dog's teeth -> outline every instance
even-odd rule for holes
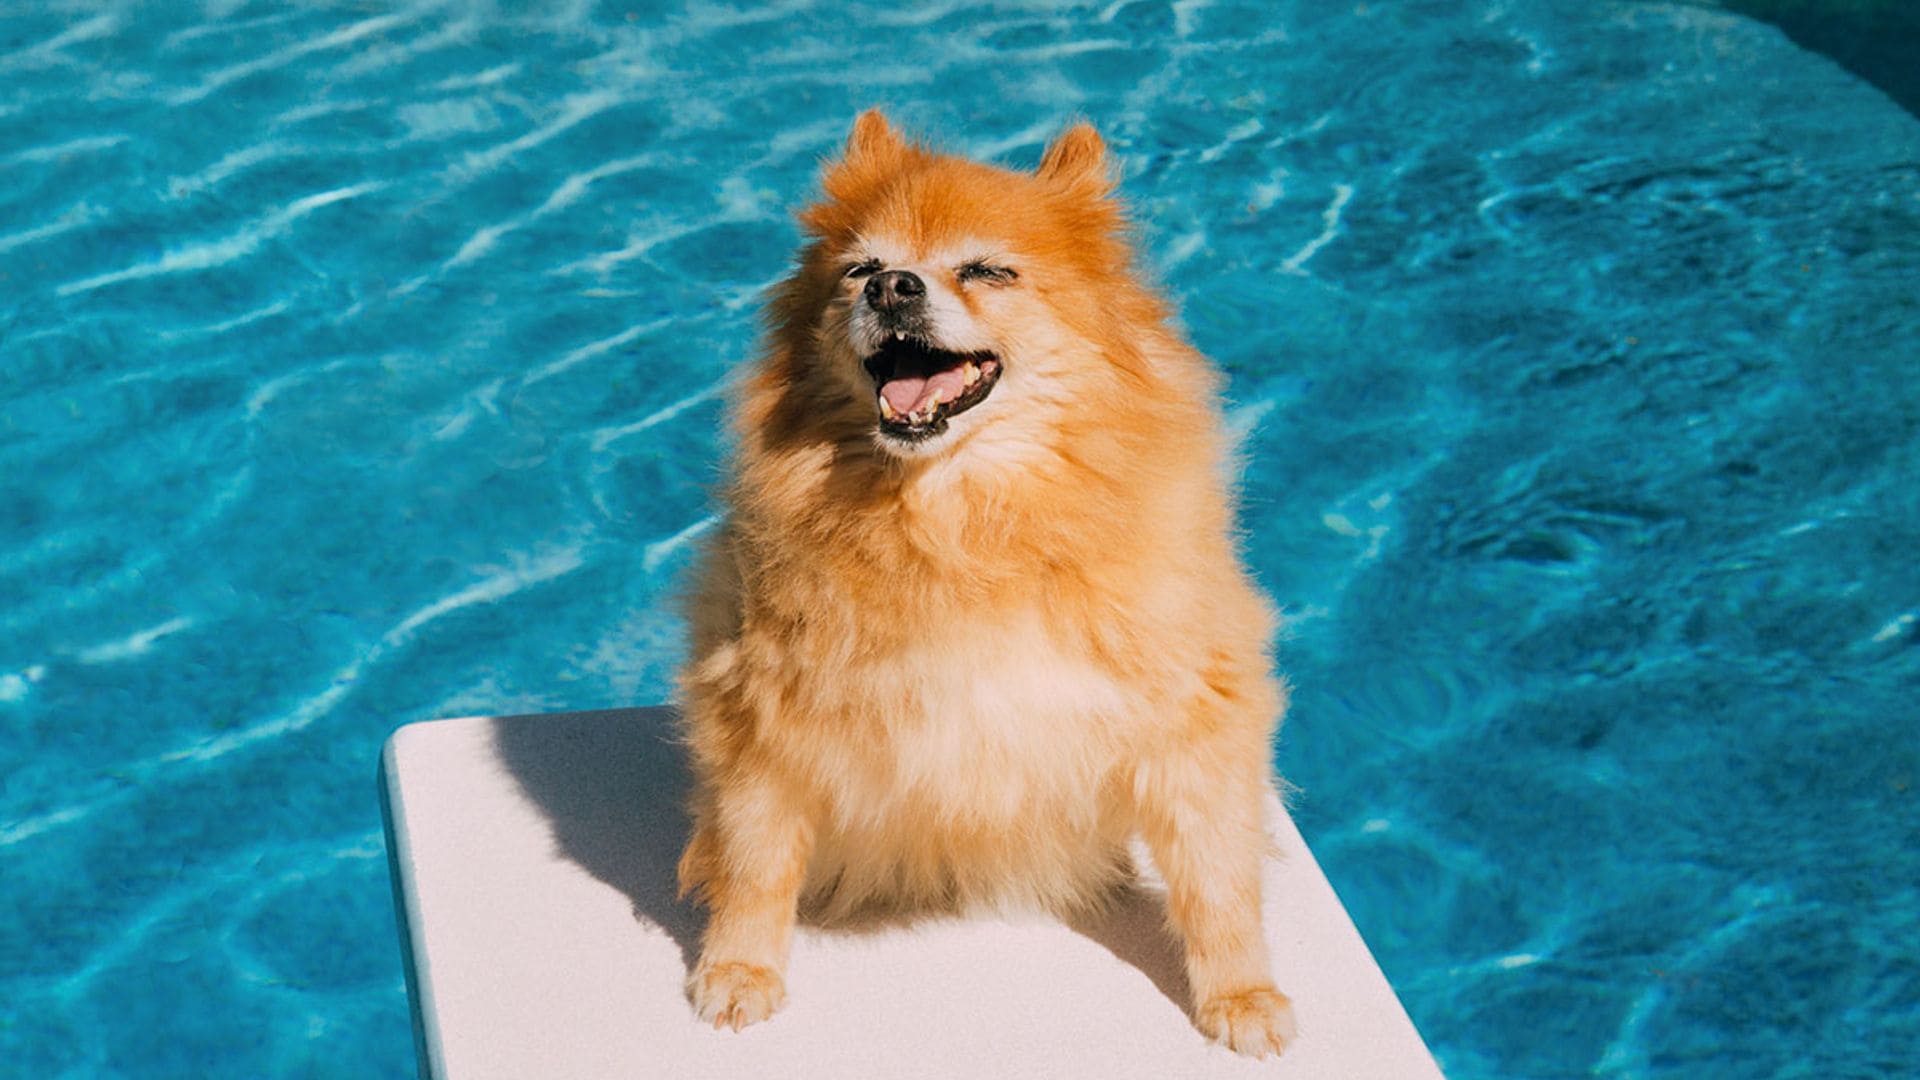
[[[929,412],[931,412],[932,408],[944,403],[947,400],[944,389],[936,389],[929,407]]]
[[[977,365],[968,361],[963,368],[963,384],[968,387],[975,385],[981,379],[981,373]]]
[[[886,398],[882,396],[879,402],[879,407],[882,417],[891,421],[896,415],[896,411]]]

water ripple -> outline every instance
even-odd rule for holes
[[[45,41],[0,56],[0,72],[10,68],[59,62],[61,52],[68,46],[110,37],[122,26],[118,15],[106,13],[78,22]]]
[[[139,784],[153,775],[183,765],[203,765],[307,728],[334,710],[371,668],[407,646],[430,624],[463,609],[486,605],[575,572],[585,563],[585,552],[578,547],[564,547],[515,561],[515,565],[439,599],[407,615],[359,655],[335,670],[322,688],[277,715],[236,730],[198,740],[113,769],[122,778],[56,809],[0,822],[0,848],[15,845],[61,827],[83,821],[99,811],[127,803],[136,797]],[[185,627],[157,627],[122,642],[106,645],[94,662],[135,656],[154,640]]]
[[[1338,237],[1340,230],[1341,214],[1354,195],[1354,188],[1346,184],[1336,184],[1330,201],[1322,214],[1322,231],[1283,261],[1280,266],[1282,272],[1293,274],[1302,274],[1305,263]]]
[[[63,296],[153,276],[198,271],[227,264],[254,254],[266,242],[282,235],[301,219],[321,208],[380,190],[388,185],[383,181],[372,181],[306,196],[259,219],[252,225],[218,240],[193,244],[166,252],[158,259],[60,285],[56,291]]]
[[[33,147],[15,152],[0,160],[0,165],[15,165],[47,163],[118,147],[129,141],[129,136],[121,134],[86,136],[44,146]]]
[[[457,164],[443,172],[442,179],[451,188],[470,183],[500,167],[525,151],[536,148],[563,135],[571,129],[597,115],[623,103],[625,96],[613,90],[596,90],[574,95],[561,102],[558,115],[535,129],[509,141],[465,154]]]
[[[156,641],[191,628],[197,620],[182,616],[135,632],[117,640],[83,648],[74,655],[83,664],[116,663],[141,657],[150,652]]]
[[[167,103],[174,106],[192,104],[237,81],[262,72],[285,67],[310,54],[349,45],[368,37],[408,23],[414,17],[394,14],[369,18],[314,39],[306,40],[268,54],[210,72],[194,87],[177,91],[166,96]]]
[[[0,253],[55,237],[87,224],[104,215],[104,210],[82,202],[69,208],[44,225],[35,226],[0,235]]]

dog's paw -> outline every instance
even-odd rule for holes
[[[1289,999],[1269,986],[1217,995],[1202,1004],[1196,1013],[1196,1025],[1203,1034],[1239,1053],[1263,1058],[1269,1054],[1281,1054],[1296,1035],[1296,1024]]]
[[[786,996],[783,979],[779,973],[769,968],[741,962],[728,962],[698,968],[689,981],[689,989],[696,1014],[715,1028],[729,1027],[737,1031],[748,1025],[765,1020],[784,1005]]]

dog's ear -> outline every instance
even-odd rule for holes
[[[845,223],[833,204],[856,202],[875,185],[896,174],[924,151],[910,143],[890,122],[878,108],[861,113],[855,122],[840,158],[825,162],[821,184],[828,201],[801,213],[801,223],[814,233],[826,233]]]
[[[848,163],[882,161],[895,157],[906,148],[906,141],[879,108],[870,108],[858,116],[849,135],[844,152],[844,161]]]
[[[1092,124],[1081,122],[1074,125],[1055,138],[1045,151],[1037,170],[1040,179],[1083,192],[1097,198],[1106,196],[1113,188],[1110,165],[1104,141]]]

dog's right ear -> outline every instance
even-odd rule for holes
[[[866,110],[857,117],[846,144],[843,160],[850,164],[856,161],[868,162],[896,157],[906,147],[907,143],[878,107]]]
[[[827,162],[822,175],[822,186],[829,203],[850,203],[858,201],[875,185],[898,173],[909,160],[923,152],[905,139],[878,108],[866,110],[856,119],[841,157]],[[835,227],[837,216],[825,205],[809,209],[801,215],[802,224],[813,232],[822,233]]]

